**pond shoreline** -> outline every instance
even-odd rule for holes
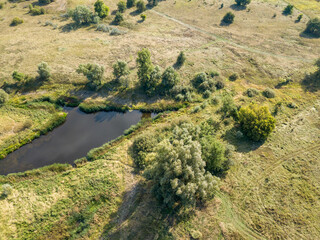
[[[91,114],[84,113],[77,108],[65,108],[65,111],[69,112],[66,120],[52,131],[33,140],[7,155],[4,159],[0,160],[0,175],[8,175],[6,174],[21,172],[53,164],[54,163],[63,163],[74,164],[75,160],[86,156],[89,151],[118,138],[124,134],[124,131],[140,121],[143,115],[140,111],[135,110],[124,113],[119,113],[114,111],[110,112],[99,112]],[[69,153],[69,156],[75,156],[70,158],[64,154],[56,154],[56,150],[51,147],[44,144],[43,141],[49,141],[48,145],[53,144]],[[45,152],[40,146],[46,146],[49,152],[48,157],[44,154],[41,158],[39,154]],[[77,151],[82,153],[74,154],[70,153],[72,147],[80,147]],[[52,163],[53,154],[59,155],[59,160]],[[31,154],[29,149],[38,144],[40,144],[32,154]],[[69,135],[68,130],[74,132],[70,133],[79,136],[73,139]],[[34,158],[38,157],[41,163],[35,163]],[[59,143],[57,138],[61,138],[65,145]],[[108,128],[107,124],[109,120],[113,125]],[[125,115],[129,117],[131,119],[126,119]],[[85,141],[89,141],[86,147]],[[110,137],[106,136],[110,132]],[[52,160],[48,163],[48,158]],[[70,121],[74,121],[73,125]]]

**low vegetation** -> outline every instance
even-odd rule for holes
[[[13,20],[11,22],[10,26],[16,26],[22,24],[24,22],[23,19],[19,18],[20,17],[17,17],[13,18]]]

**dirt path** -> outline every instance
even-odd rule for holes
[[[239,44],[229,39],[224,38],[218,35],[211,32],[206,31],[196,26],[191,25],[181,21],[164,13],[151,9],[150,11],[158,15],[168,19],[177,23],[185,27],[204,34],[211,37],[215,37],[217,42],[223,42],[238,48],[240,48],[250,52],[262,55],[270,56],[275,57],[282,58],[290,60],[303,62],[307,63],[311,63],[315,60],[292,56],[288,56],[276,54],[258,49],[253,48],[246,45]]]
[[[232,224],[233,227],[246,239],[258,239],[260,240],[267,239],[254,230],[246,225],[245,221],[235,212],[231,202],[230,197],[222,192],[218,192],[217,194],[216,192],[216,196],[220,198],[222,202],[221,207],[224,212],[223,216],[220,220],[225,223],[228,224]]]

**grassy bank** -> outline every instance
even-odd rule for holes
[[[5,105],[0,108],[0,114],[4,116],[0,121],[0,125],[4,127],[1,128],[1,135],[0,139],[1,143],[0,148],[0,159],[4,158],[9,153],[30,142],[34,139],[52,130],[56,127],[60,125],[65,121],[67,114],[64,112],[57,110],[53,104],[47,103],[36,102],[22,105]]]

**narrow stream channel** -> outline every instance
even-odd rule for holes
[[[72,164],[76,159],[86,156],[87,152],[93,148],[98,147],[109,141],[114,139],[123,134],[124,130],[128,129],[132,125],[138,123],[142,117],[146,117],[145,115],[138,111],[133,111],[125,113],[109,112],[100,112],[92,114],[86,114],[82,112],[77,108],[67,108],[68,115],[65,123],[46,135],[44,135],[28,144],[23,146],[0,161],[0,175],[5,175],[11,173],[21,172],[41,167],[55,163],[68,163]]]

